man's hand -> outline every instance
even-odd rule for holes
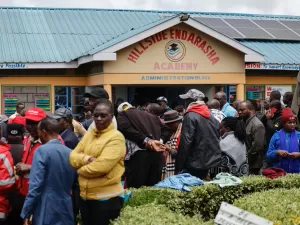
[[[17,175],[23,176],[24,175],[30,173],[31,167],[31,165],[26,164],[22,163],[18,163],[16,166],[16,171]]]
[[[157,152],[164,152],[165,150],[165,149],[164,145],[159,142],[161,141],[154,140],[150,140],[147,142],[146,149]]]
[[[32,225],[32,223],[29,219],[25,219],[24,221],[24,225]]]
[[[172,150],[170,146],[166,144],[162,147],[166,150],[164,151],[168,151],[168,152]]]
[[[86,165],[90,163],[95,161],[96,159],[96,158],[89,156],[85,156],[84,159],[84,164]]]
[[[88,163],[88,164],[93,162],[96,161],[96,158],[93,157],[89,158]]]
[[[272,118],[271,110],[270,112],[269,110],[266,114],[266,119],[268,120]]]
[[[300,153],[298,152],[293,152],[295,153],[290,153],[288,156],[289,158],[294,159],[300,159]]]
[[[283,158],[285,158],[289,156],[289,153],[287,151],[283,150],[279,150],[276,152],[277,156],[279,156]]]

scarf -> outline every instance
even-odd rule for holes
[[[172,135],[169,142],[170,144],[171,149],[173,149],[177,151],[178,150],[178,146],[180,141],[180,137],[181,133],[182,123],[180,123],[178,127],[176,132]]]
[[[165,164],[163,168],[162,176],[162,180],[163,180],[171,176],[175,175],[175,159],[173,155],[172,157],[172,153],[166,151],[165,153],[164,151]],[[178,150],[178,146],[180,141],[180,136],[181,134],[182,122],[178,127],[176,132],[172,135],[170,139],[167,143],[171,148],[173,152]]]
[[[298,141],[295,130],[291,133],[291,137],[290,141],[289,146],[287,146],[286,135],[286,134],[283,128],[280,132],[280,149],[288,151],[289,153],[298,152],[299,152]],[[289,159],[282,159],[281,162],[281,168],[285,170],[288,173],[298,173],[299,171],[299,167],[300,165],[299,160]]]

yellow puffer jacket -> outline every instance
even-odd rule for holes
[[[80,194],[83,199],[90,200],[101,200],[116,197],[121,195],[125,192],[121,183],[121,178],[124,172],[124,159],[126,152],[126,147],[125,140],[122,134],[114,128],[112,123],[108,128],[102,131],[92,130],[87,132],[76,148],[72,152],[70,156],[70,163],[73,168],[77,169],[79,176]],[[88,164],[88,159],[91,157],[97,158],[95,159],[97,160]]]

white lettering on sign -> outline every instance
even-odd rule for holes
[[[269,64],[251,63],[247,63],[249,64],[245,64],[245,69],[253,69],[270,70],[285,70],[298,71],[300,70],[300,66],[298,65],[287,65]]]
[[[243,210],[227,203],[223,202],[216,217],[214,221],[216,225],[273,225],[273,222],[269,221],[265,219]]]

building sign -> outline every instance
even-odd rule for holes
[[[8,63],[4,64],[0,64],[0,69],[22,69],[27,68],[27,65],[26,64],[18,63]]]
[[[160,76],[155,75],[151,76],[141,76],[141,81],[188,81],[186,80],[192,81],[209,80],[212,78],[209,76]]]
[[[191,44],[201,52],[206,55],[207,59],[210,61],[211,65],[217,64],[220,60],[216,51],[210,44],[208,40],[206,40],[193,32],[178,28],[174,29],[171,29],[160,32],[154,35],[139,42],[131,51],[128,56],[128,60],[133,63],[137,63],[140,57],[153,46],[157,43],[164,41],[168,41],[164,49],[166,57],[170,62],[178,62],[184,59],[185,55],[187,54],[185,45],[183,43],[188,42]]]
[[[252,63],[248,64],[245,64],[245,69],[251,69],[268,70],[285,70],[298,71],[300,70],[300,66],[298,65],[285,65],[269,64]]]
[[[50,97],[49,94],[36,94],[35,97],[35,107],[43,109],[45,111],[51,111],[50,101]]]
[[[3,104],[2,104],[4,107],[4,114],[8,116],[9,116],[15,113],[16,109],[16,106],[18,102],[18,95],[16,94],[4,94],[3,97]]]
[[[286,92],[291,92],[292,90],[292,86],[287,85],[281,86],[273,86],[270,85],[266,86],[266,97],[269,97],[272,91],[279,91],[281,94],[282,97]]]
[[[198,68],[198,63],[162,63],[156,62],[155,61],[153,70],[160,70],[164,71],[173,70],[180,71],[191,70],[195,70],[195,72]]]

